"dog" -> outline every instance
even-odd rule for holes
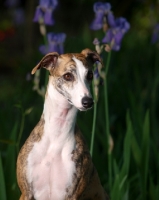
[[[17,161],[17,180],[21,193],[20,200],[103,200],[109,199],[101,184],[96,170],[92,162],[89,150],[80,131],[76,125],[76,116],[78,110],[85,111],[93,107],[93,99],[91,95],[89,85],[93,78],[93,64],[97,61],[102,63],[100,56],[95,52],[85,48],[81,53],[71,53],[59,55],[58,53],[54,52],[50,53],[43,57],[37,66],[33,68],[32,73],[33,75],[39,68],[46,68],[50,74],[45,97],[43,112],[41,118],[20,150]]]

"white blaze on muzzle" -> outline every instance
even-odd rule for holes
[[[90,92],[90,87],[88,81],[86,80],[86,76],[88,72],[88,70],[83,64],[81,61],[74,57],[72,59],[74,60],[76,65],[76,69],[77,79],[75,84],[73,88],[72,87],[72,91],[69,91],[69,92],[71,96],[71,100],[73,105],[79,109],[82,109],[83,107],[82,102],[82,98],[86,97],[90,97],[91,98],[92,96]]]

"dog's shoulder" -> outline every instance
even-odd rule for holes
[[[90,155],[88,147],[81,132],[77,126],[75,128],[75,134],[76,146],[72,153],[72,160],[75,162],[76,172],[74,175],[73,180],[72,188],[68,188],[68,195],[67,200],[73,199],[86,200],[84,199],[99,200],[107,200],[105,193],[102,187],[99,179],[98,174],[92,162],[91,155]]]
[[[39,142],[41,140],[43,132],[44,126],[44,122],[43,115],[42,115],[40,120],[32,131],[22,147],[19,153],[17,160],[17,177],[19,177],[21,178],[18,178],[20,187],[22,188],[25,187],[26,183],[27,183],[26,179],[27,163],[27,159],[33,147],[35,142]]]

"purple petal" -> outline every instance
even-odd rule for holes
[[[108,24],[110,27],[115,27],[116,25],[115,18],[112,12],[110,12],[107,14],[107,18]]]
[[[52,44],[49,45],[49,50],[48,48],[49,52],[47,53],[52,52],[56,52],[60,53],[59,50],[59,48],[57,44],[52,43]]]
[[[53,19],[53,10],[51,9],[46,9],[45,13],[44,14],[44,23],[47,25],[53,25],[55,23]]]
[[[45,7],[45,8],[49,6],[49,1],[47,0],[40,0],[39,3],[39,4],[41,7]]]
[[[120,30],[113,29],[109,29],[106,34],[102,41],[103,43],[107,43],[111,45],[112,50],[117,51],[120,49],[122,38],[123,40],[124,33]]]
[[[118,32],[115,34],[114,35],[115,43],[120,45],[121,42],[124,35],[120,30],[119,32]]]
[[[49,53],[52,52],[58,52],[58,46],[55,44],[49,44],[48,46],[46,45],[42,45],[39,47],[39,51],[44,55]]]
[[[63,43],[64,42],[66,38],[66,34],[64,33],[59,33],[57,34],[53,33],[49,33],[48,32],[47,37],[49,43],[53,42],[58,43]]]
[[[90,26],[90,29],[94,30],[98,30],[102,28],[103,26],[103,21],[104,13],[102,12],[97,12],[96,15],[95,19],[93,21]]]
[[[64,53],[64,49],[63,44],[66,38],[66,34],[64,33],[57,33],[59,34],[52,33],[48,33],[47,36],[48,43],[48,47],[44,45],[43,45],[39,47],[39,51],[43,54],[45,54],[51,52],[59,52],[57,53],[62,54]]]
[[[111,7],[110,3],[106,3],[98,2],[94,4],[94,11],[96,14],[95,18],[91,24],[90,27],[90,29],[94,30],[98,30],[102,28],[103,26],[103,22],[104,16],[108,16],[107,15],[110,11]],[[113,18],[111,15],[109,18],[110,23],[113,23]]]
[[[48,33],[47,36],[48,43],[51,43],[53,39],[54,35],[54,33]]]
[[[55,8],[57,6],[58,2],[57,0],[40,0],[39,5],[42,7],[47,8],[51,7]]]
[[[98,11],[102,12],[106,12],[105,13],[109,11],[110,11],[111,7],[111,5],[112,4],[108,3],[96,2],[98,3],[94,3],[94,12],[100,12]]]
[[[116,27],[121,28],[119,29],[123,29],[121,30],[125,33],[129,30],[130,26],[130,25],[125,18],[119,17],[121,18],[117,18],[116,21]]]
[[[102,42],[105,43],[110,43],[112,41],[113,35],[112,29],[109,29],[106,33],[105,37],[102,39]]]
[[[112,44],[112,50],[118,51],[119,49],[120,51],[121,44],[124,34],[120,31],[115,34],[114,35],[114,42]]]
[[[44,13],[40,7],[38,6],[36,9],[35,14],[33,20],[35,22],[39,22],[39,19],[44,16]]]
[[[66,34],[64,33],[59,33],[58,35],[58,39],[60,43],[64,43],[64,42],[66,38]]]

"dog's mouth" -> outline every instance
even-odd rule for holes
[[[93,106],[92,106],[88,108],[81,107],[77,109],[81,111],[86,111],[91,109]]]
[[[92,106],[87,108],[83,107],[77,107],[78,110],[82,111],[86,111],[92,108],[93,106],[92,104]],[[73,105],[74,105],[72,101],[69,99],[67,99],[70,104]]]
[[[86,111],[89,110],[83,107],[82,108],[78,108],[78,110],[82,111]]]

